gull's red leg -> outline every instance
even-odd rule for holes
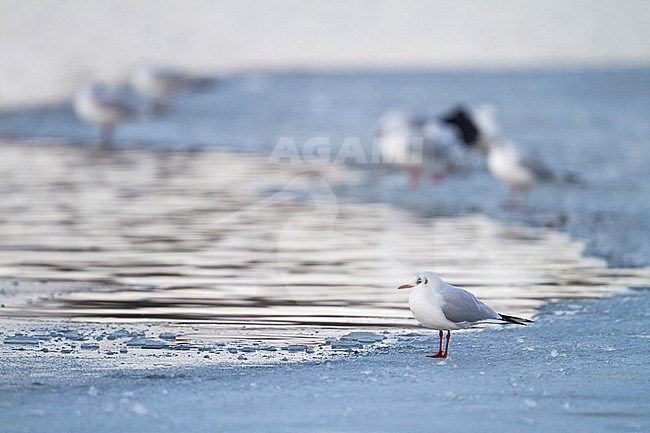
[[[432,176],[432,178],[433,182],[437,184],[442,182],[445,178],[446,174],[446,171],[443,169],[438,169]]]
[[[408,181],[409,189],[413,190],[417,188],[419,184],[420,176],[421,172],[421,168],[417,166],[413,166],[409,168],[409,177]]]
[[[511,210],[517,209],[519,206],[519,198],[518,189],[514,187],[511,187],[510,190],[509,200],[508,204],[508,208]]]
[[[114,125],[110,124],[105,124],[101,126],[101,144],[103,149],[111,149],[113,142],[113,135]]]
[[[450,332],[448,329],[447,332],[446,341],[444,355],[441,357],[446,358],[447,358],[448,352],[448,348],[450,340]],[[441,332],[442,334],[442,331]]]
[[[443,332],[441,329],[439,332],[439,349],[437,353],[433,355],[427,355],[428,357],[435,358],[444,358],[445,356],[443,353],[442,348]]]

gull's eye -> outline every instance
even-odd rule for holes
[[[417,286],[418,285],[422,283],[422,278],[418,278],[416,281]]]

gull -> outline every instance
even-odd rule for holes
[[[409,188],[413,190],[417,187],[423,167],[438,166],[433,175],[434,182],[439,182],[444,178],[446,171],[452,168],[458,160],[462,151],[461,146],[453,130],[439,119],[429,118],[400,111],[393,110],[386,113],[379,119],[375,137],[378,142],[383,162],[407,167],[409,174]]]
[[[447,358],[451,330],[464,329],[480,323],[513,324],[524,325],[534,322],[531,320],[497,313],[492,308],[476,298],[473,294],[463,289],[444,282],[439,276],[432,272],[421,272],[416,274],[411,283],[402,285],[397,289],[412,289],[409,298],[409,308],[417,320],[425,327],[439,330],[439,348],[437,353],[428,356],[432,358]],[[443,352],[443,331],[447,331],[445,347]]]
[[[169,103],[172,96],[179,91],[192,88],[197,89],[213,83],[215,80],[210,78],[195,76],[186,72],[167,66],[145,63],[138,66],[131,75],[130,80],[131,85],[141,94],[152,100],[157,111],[160,112],[165,109]]]
[[[537,183],[542,182],[561,181],[571,183],[582,183],[575,173],[567,172],[562,172],[553,168],[537,153],[525,151],[509,140],[494,140],[487,148],[487,165],[490,172],[494,177],[510,186],[510,207],[517,207],[521,200],[521,196],[525,197],[532,186]]]
[[[130,87],[123,85],[112,86],[99,83],[88,83],[80,88],[74,95],[73,106],[76,115],[82,120],[101,127],[101,142],[104,147],[108,147],[112,144],[113,132],[115,125],[123,121],[135,119],[147,113],[149,109],[147,102],[136,95]]]
[[[482,146],[494,140],[498,135],[500,129],[496,119],[496,111],[494,107],[488,104],[481,104],[471,108],[459,105],[445,115],[441,116],[440,120],[454,128],[458,137],[462,142],[469,149]]]
[[[432,179],[437,183],[444,179],[447,173],[456,169],[468,166],[468,158],[473,149],[482,148],[499,134],[495,108],[485,103],[471,108],[459,105],[448,112],[438,117],[429,117],[396,110],[389,111],[380,117],[375,137],[378,142],[383,161],[407,167],[409,171],[409,187],[414,190],[419,183],[420,175],[423,167],[436,166]]]

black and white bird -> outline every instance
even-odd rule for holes
[[[432,272],[422,272],[416,274],[411,282],[400,286],[399,289],[412,289],[409,298],[409,306],[412,313],[418,321],[425,327],[439,330],[439,344],[437,353],[428,356],[434,358],[447,358],[451,330],[465,329],[480,323],[511,324],[525,325],[534,321],[498,313],[489,306],[479,300],[471,293],[463,289],[444,282],[439,276]],[[446,330],[446,342],[443,349],[443,336]]]
[[[474,107],[467,107],[459,105],[447,113],[441,116],[440,120],[454,129],[459,140],[468,148],[478,148],[487,144],[497,137],[500,129],[496,119],[496,111],[494,107],[488,104],[481,104]]]
[[[433,180],[438,182],[444,178],[447,173],[463,166],[468,152],[482,143],[490,140],[496,135],[497,127],[493,109],[485,104],[472,109],[459,106],[442,116],[438,117],[425,116],[397,110],[388,111],[378,119],[375,137],[378,142],[383,162],[408,168],[409,174],[409,187],[413,189],[418,186],[422,170],[433,170]]]

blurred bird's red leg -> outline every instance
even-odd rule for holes
[[[432,176],[433,182],[437,184],[438,183],[442,182],[445,178],[446,174],[446,170],[442,169],[438,169]]]
[[[113,125],[111,124],[106,124],[101,126],[101,145],[103,149],[111,149],[112,145],[113,137]]]
[[[521,201],[525,207],[529,206],[529,188],[524,188],[526,189],[522,189],[522,197]]]
[[[510,209],[518,209],[522,207],[528,205],[528,198],[529,194],[528,193],[530,188],[524,187],[511,187],[510,193],[509,206]]]
[[[442,350],[443,332],[441,329],[439,332],[439,349],[437,353],[433,355],[427,355],[428,357],[435,358],[442,358],[446,357],[446,355]]]
[[[413,190],[417,188],[419,184],[420,175],[421,171],[421,167],[413,166],[409,168],[409,176],[408,181],[409,189]]]
[[[514,210],[519,208],[521,203],[520,202],[521,199],[520,194],[520,189],[515,187],[511,187],[510,190],[509,204],[509,208]]]
[[[516,191],[514,187],[511,187],[510,190],[509,198],[508,203],[508,208],[512,209],[516,208]]]

